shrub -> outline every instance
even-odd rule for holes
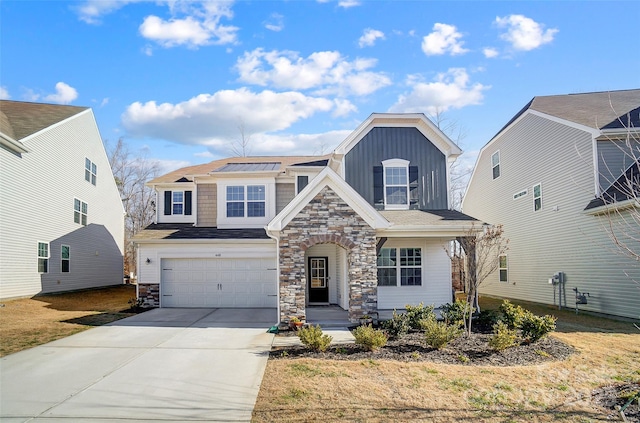
[[[514,346],[517,345],[517,341],[518,337],[515,329],[510,329],[506,323],[499,321],[493,327],[493,334],[488,342],[491,348],[497,351],[501,351]]]
[[[424,329],[425,335],[425,342],[429,345],[437,349],[442,349],[451,341],[461,335],[462,331],[457,325],[450,325],[444,322],[439,322],[434,318],[422,320],[420,324]]]
[[[529,312],[518,305],[514,305],[507,300],[504,300],[499,308],[502,315],[501,320],[506,324],[509,329],[518,329],[520,326],[522,321],[525,316]]]
[[[408,318],[406,314],[398,314],[394,309],[392,319],[383,322],[382,326],[389,336],[396,338],[403,335],[407,334],[410,328]]]
[[[453,303],[448,303],[442,306],[441,311],[441,315],[446,323],[456,325],[460,327],[464,327],[467,320],[469,316],[469,311],[467,303],[464,301],[457,300]],[[474,309],[472,307],[471,312],[473,313]]]
[[[545,336],[556,329],[556,318],[550,315],[540,316],[535,315],[529,312],[522,318],[520,329],[521,329],[523,338],[530,342],[535,342]]]
[[[386,345],[387,341],[387,337],[385,333],[381,330],[375,329],[370,324],[357,327],[353,332],[353,336],[355,337],[355,343],[362,346],[369,351],[373,351],[382,347]]]
[[[482,310],[479,314],[474,323],[474,327],[481,332],[490,332],[493,330],[493,326],[499,321],[501,320],[501,314],[496,310],[492,310]]]
[[[332,340],[332,337],[323,333],[319,325],[315,326],[309,326],[300,328],[298,332],[298,336],[301,342],[308,348],[314,351],[319,351],[323,352],[327,350]]]
[[[405,307],[406,311],[405,315],[408,320],[409,327],[416,330],[420,329],[420,321],[427,320],[432,318],[435,320],[434,306],[425,306],[421,302],[418,306],[406,305]]]

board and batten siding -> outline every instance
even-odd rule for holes
[[[382,165],[382,161],[395,158],[408,160],[411,166],[418,166],[419,198],[418,209],[448,209],[447,174],[447,161],[444,154],[416,128],[375,127],[355,146],[347,153],[344,159],[345,179],[356,191],[372,205],[374,205],[374,178],[373,167]]]
[[[86,110],[60,123],[21,140],[30,152],[17,155],[0,147],[0,298],[7,298],[112,285],[123,284],[124,211],[92,111]],[[50,243],[49,273],[38,274],[37,245],[38,241]],[[87,227],[74,222],[74,197],[88,204]],[[97,167],[96,187],[84,179],[85,158],[89,158]],[[61,244],[70,246],[70,273],[61,273]]]
[[[581,309],[621,316],[637,318],[640,313],[640,298],[637,285],[631,279],[640,280],[640,269],[636,263],[617,254],[601,219],[587,214],[583,210],[595,194],[592,135],[584,131],[528,113],[519,121],[482,150],[463,202],[463,211],[485,222],[504,225],[505,237],[509,239],[508,262],[508,282],[500,282],[497,271],[481,284],[480,293],[547,304],[554,303],[554,287],[547,282],[555,272],[562,271],[566,276],[564,304],[575,308],[574,288],[590,293],[587,305],[580,305]],[[542,186],[542,209],[534,212],[533,187],[536,183]],[[500,177],[492,179],[491,155],[500,150]],[[514,200],[513,195],[527,189],[527,194]]]
[[[217,223],[217,184],[206,184],[202,183],[197,185],[197,226],[202,227],[216,227]]]
[[[378,308],[382,310],[399,309],[404,309],[407,304],[416,305],[420,303],[437,307],[452,301],[451,268],[451,262],[444,248],[450,244],[448,239],[394,239],[390,238],[384,243],[383,248],[411,248],[420,247],[422,251],[422,286],[378,286]]]

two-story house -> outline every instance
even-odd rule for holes
[[[177,170],[148,182],[157,192],[157,221],[135,237],[138,250],[138,295],[150,305],[164,307],[277,307],[280,322],[294,316],[305,317],[307,306],[334,304],[348,311],[351,321],[365,314],[421,303],[439,305],[451,301],[451,263],[446,251],[450,240],[467,232],[475,220],[449,209],[449,165],[462,151],[423,114],[372,114],[329,155],[317,157],[235,157]]]
[[[124,211],[92,110],[84,107],[11,101],[0,101],[0,298],[31,296],[40,293],[48,293],[122,284],[123,278]]]
[[[535,97],[518,113],[481,150],[463,202],[463,211],[487,222],[504,224],[505,238],[510,239],[509,250],[499,261],[500,269],[480,286],[481,293],[497,296],[572,307],[576,305],[576,290],[584,295],[577,307],[591,311],[634,318],[640,317],[640,266],[638,262],[621,254],[610,238],[612,229],[636,252],[640,252],[638,221],[631,216],[638,214],[637,201],[631,201],[621,188],[625,178],[635,171],[637,181],[640,146],[640,89]],[[618,232],[621,224],[629,226],[631,238]]]

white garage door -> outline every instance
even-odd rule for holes
[[[162,259],[161,307],[219,307],[223,308],[262,307],[275,308],[277,300],[276,293],[276,282],[275,258],[221,259]]]

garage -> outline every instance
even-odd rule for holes
[[[269,258],[164,258],[161,263],[161,307],[195,307],[240,308],[256,307],[277,308],[277,294],[276,261],[275,257]]]

